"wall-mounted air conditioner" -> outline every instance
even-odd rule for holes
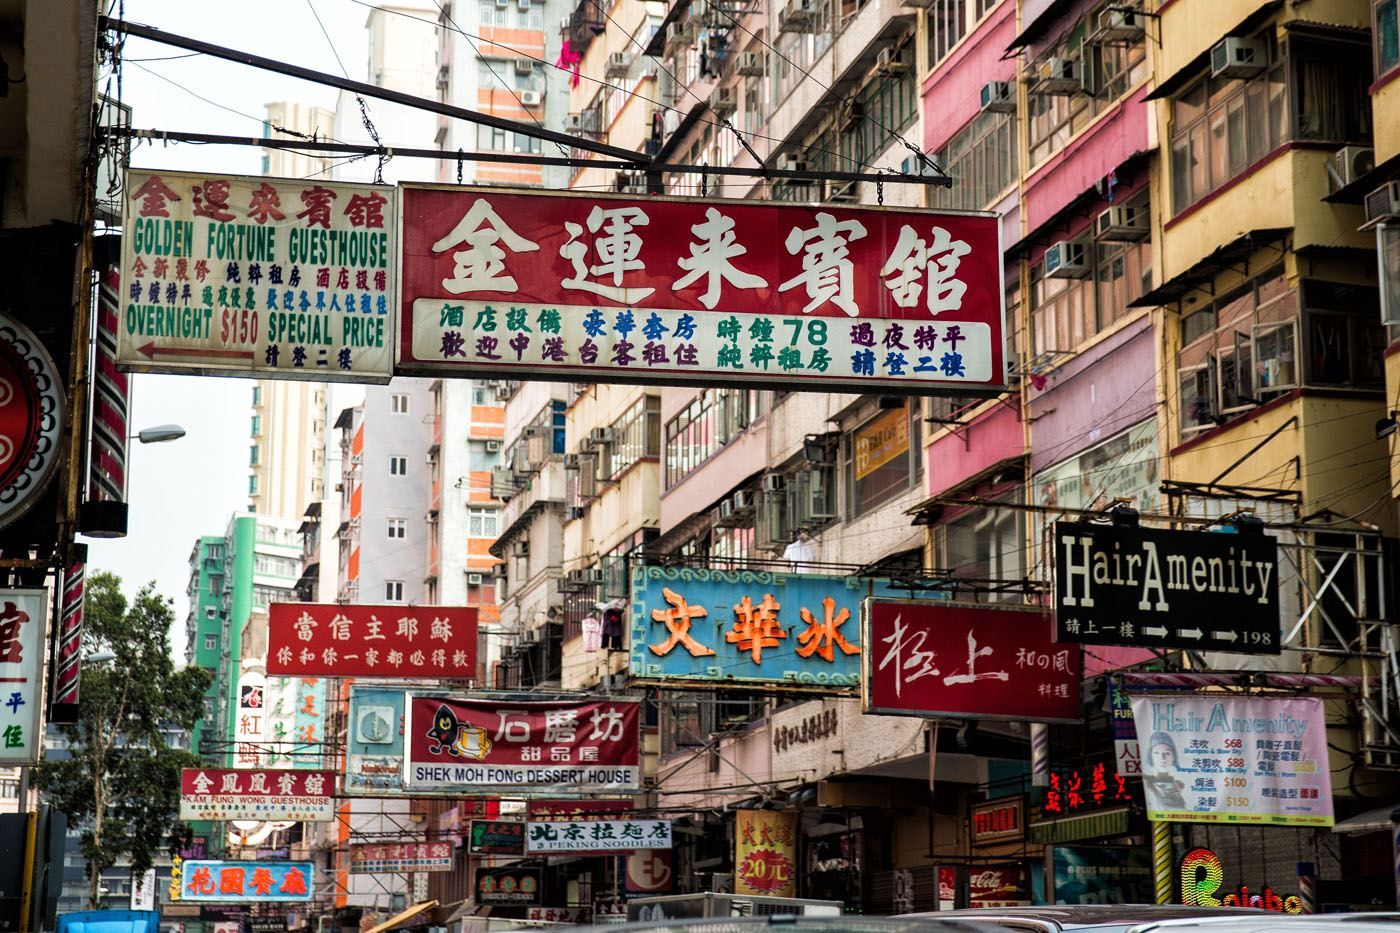
[[[1051,245],[1046,251],[1043,258],[1043,272],[1045,277],[1061,279],[1087,277],[1090,271],[1085,244],[1077,241],[1060,241]]]
[[[1115,205],[1098,214],[1095,224],[1095,239],[1106,242],[1134,242],[1146,239],[1150,232],[1148,224],[1148,213],[1146,208],[1126,205]]]
[[[1262,72],[1268,63],[1264,42],[1236,37],[1227,37],[1213,47],[1210,52],[1212,77],[1238,78],[1249,78]]]
[[[1011,82],[1003,81],[992,81],[983,85],[980,94],[980,109],[984,112],[994,112],[1011,113],[1015,112],[1016,104],[1015,92]]]

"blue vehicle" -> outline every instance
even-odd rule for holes
[[[99,910],[61,915],[57,919],[57,933],[159,933],[159,913],[154,911],[114,910]]]

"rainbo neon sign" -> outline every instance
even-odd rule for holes
[[[1296,895],[1281,897],[1266,885],[1260,893],[1251,893],[1247,886],[1240,886],[1237,891],[1220,896],[1216,896],[1224,881],[1224,866],[1218,855],[1209,849],[1196,848],[1183,857],[1180,863],[1180,884],[1183,904],[1190,906],[1259,908],[1283,913],[1298,914],[1302,912],[1301,898]]]

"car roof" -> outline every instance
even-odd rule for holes
[[[1241,914],[1268,914],[1268,911],[1239,908],[1219,908],[1148,904],[1100,904],[1096,905],[1049,905],[994,908],[970,908],[922,913],[914,916],[954,919],[970,919],[994,923],[1000,920],[1026,922],[1039,921],[1063,929],[1073,929],[1104,926],[1124,928],[1165,921],[1183,920],[1187,921],[1218,917],[1237,917]]]
[[[1162,933],[1184,933],[1194,930],[1204,933],[1275,933],[1280,929],[1289,933],[1340,933],[1340,929],[1353,933],[1372,930],[1393,933],[1400,924],[1400,912],[1372,912],[1296,915],[1273,913],[1267,917],[1261,917],[1252,911],[1248,916],[1205,918],[1194,920],[1173,920],[1135,926],[1132,933],[1148,933],[1153,930]]]

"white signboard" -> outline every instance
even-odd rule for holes
[[[34,764],[42,747],[41,714],[43,705],[44,657],[48,596],[44,589],[0,589],[0,765],[8,766]]]
[[[156,872],[155,868],[149,868],[140,876],[133,873],[131,882],[130,909],[134,911],[151,911],[156,909]]]
[[[118,364],[127,371],[194,372],[325,381],[388,382],[391,373],[396,294],[396,190],[391,187],[332,182],[323,178],[289,179],[131,170],[125,175]]]
[[[570,821],[549,820],[526,822],[526,854],[620,852],[642,849],[670,849],[672,845],[672,829],[670,820],[604,820]]]

